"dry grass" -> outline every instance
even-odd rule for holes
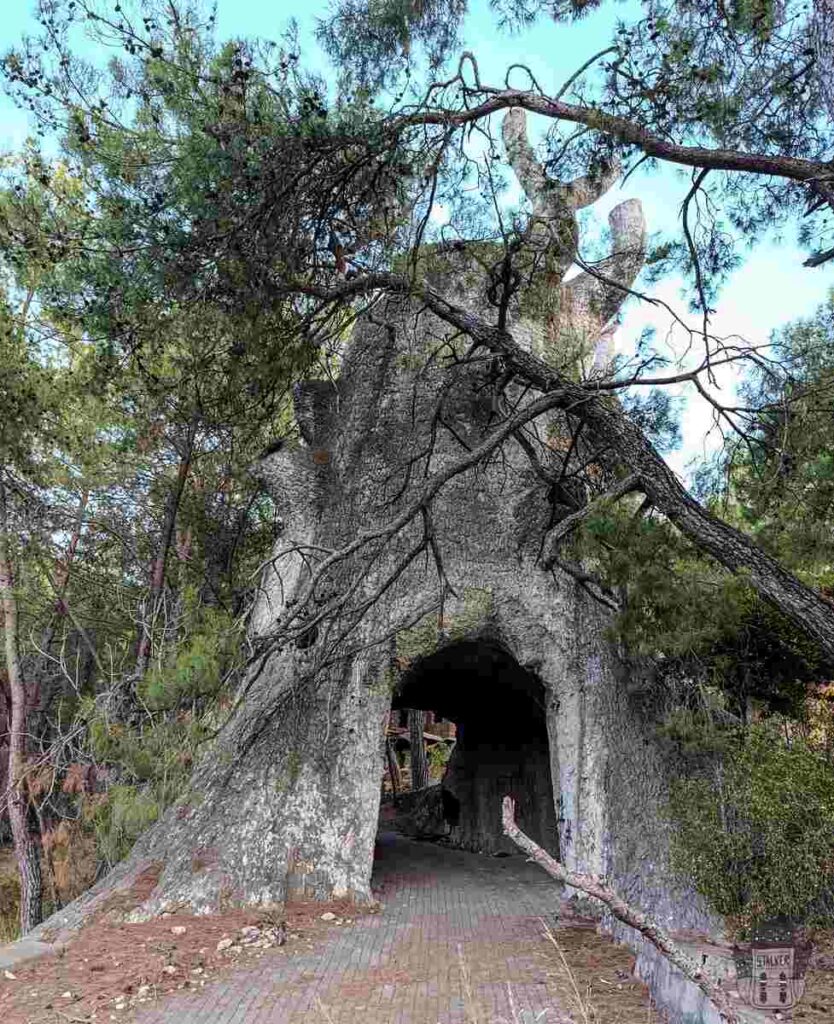
[[[546,952],[547,972],[558,997],[558,1005],[537,1012],[519,1006],[511,983],[507,982],[507,999],[510,1017],[485,1017],[479,1013],[477,996],[473,990],[472,975],[460,944],[457,948],[459,972],[466,1013],[466,1024],[663,1024],[667,1020],[652,1005],[645,987],[631,975],[632,959],[625,949],[602,938],[590,927],[568,927],[559,930],[560,941],[546,923],[542,920],[542,936],[555,953]]]
[[[95,882],[97,863],[96,845],[94,833],[78,821],[65,820],[44,831],[42,838],[42,868],[44,876],[44,895],[55,905],[65,905],[86,891]]]
[[[815,946],[806,976],[806,986],[804,995],[794,1010],[793,1020],[799,1024],[830,1024],[834,1017],[834,959],[834,931],[816,933],[813,938]]]
[[[19,880],[17,866],[11,849],[3,847],[0,851],[0,943],[5,943],[13,941],[18,937],[19,929]]]
[[[557,951],[566,976],[570,984],[570,988],[575,998],[575,1009],[584,1024],[590,1024],[594,1010],[583,999],[577,982],[575,973],[572,971],[563,951],[552,931],[542,918],[541,922],[544,935]]]
[[[664,1024],[666,1017],[653,1007],[646,988],[633,974],[634,958],[627,948],[602,937],[589,925],[567,926],[558,930],[558,935],[542,920],[542,936],[554,952],[547,956],[548,972],[559,995],[561,1004],[572,1024]]]

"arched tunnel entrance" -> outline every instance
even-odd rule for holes
[[[401,801],[397,817],[413,835],[444,837],[449,844],[467,850],[491,854],[516,851],[503,834],[501,824],[501,801],[507,793],[516,800],[518,822],[524,831],[555,856],[559,855],[558,826],[551,775],[551,760],[546,719],[544,686],[538,678],[520,666],[506,650],[494,642],[465,640],[420,660],[404,677],[392,705],[395,714],[404,709],[419,709],[434,713],[430,722],[452,721],[455,727],[451,753],[439,781],[435,778],[428,789],[410,794]]]

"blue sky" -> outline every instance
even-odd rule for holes
[[[834,286],[834,266],[812,270],[801,267],[804,255],[793,243],[794,232],[788,231],[782,245],[767,237],[753,250],[722,291],[712,325],[716,335],[739,335],[756,344],[766,341],[773,329],[797,317],[810,314]],[[628,17],[638,6],[632,1],[608,5],[576,26],[560,27],[546,21],[521,34],[510,36],[498,34],[486,0],[476,0],[465,27],[465,44],[477,54],[483,79],[501,82],[506,66],[518,60],[530,65],[544,91],[555,90],[573,70],[607,43],[617,18]],[[284,0],[218,0],[218,30],[221,36],[240,35],[277,38],[292,16],[298,20],[306,57],[316,59],[312,34],[316,19],[325,15],[328,5],[320,0],[311,0],[304,6]],[[630,178],[624,190],[612,189],[593,210],[602,223],[611,207],[624,198],[640,197],[650,231],[673,230],[679,207],[688,186],[686,175],[671,168],[651,175],[638,173]],[[687,397],[683,421],[685,446],[669,460],[682,473],[689,459],[717,442],[715,436],[708,437],[710,412],[700,399]],[[653,325],[662,339],[668,336],[672,348],[684,344],[680,333],[670,335],[670,316],[634,303],[626,309],[618,344],[626,351],[644,326]],[[4,51],[18,41],[23,32],[34,28],[32,0],[5,0],[0,28],[0,50]],[[16,149],[27,135],[26,117],[0,94],[0,150]],[[685,315],[686,305],[680,296],[681,281],[667,280],[651,290]],[[732,390],[733,380],[727,375],[721,381],[725,394]]]

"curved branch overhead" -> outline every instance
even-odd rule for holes
[[[499,89],[483,86],[471,93],[487,97],[463,109],[445,108],[427,108],[392,120],[392,127],[396,133],[405,125],[443,125],[449,127],[473,124],[501,111],[528,111],[555,120],[581,125],[609,136],[621,143],[636,147],[646,156],[682,166],[759,175],[795,182],[808,188],[810,201],[834,211],[834,160],[822,161],[781,154],[682,144],[666,138],[630,119],[597,107],[565,102],[532,90]],[[519,166],[523,175],[534,183],[540,176],[529,149],[517,139],[517,122],[512,121],[508,130],[514,154],[510,156]],[[834,257],[834,249],[812,255],[805,265],[818,266]]]
[[[441,108],[429,109],[406,115],[392,122],[392,127],[397,130],[408,124],[418,125],[429,124],[461,126],[479,121],[494,113],[512,109],[521,109],[553,119],[583,125],[635,146],[650,156],[683,166],[769,175],[804,183],[815,183],[830,188],[834,187],[834,161],[823,162],[785,155],[747,152],[731,149],[683,145],[663,138],[634,122],[598,108],[566,103],[529,90],[513,90],[483,89],[490,97],[464,110]]]
[[[306,288],[307,293],[328,302],[376,291],[416,297],[439,318],[467,335],[472,341],[502,359],[507,369],[522,381],[556,400],[548,407],[561,409],[585,423],[608,454],[603,459],[616,477],[624,468],[639,481],[639,488],[684,535],[731,572],[743,574],[754,589],[807,633],[828,657],[834,658],[834,604],[791,573],[746,535],[717,517],[692,497],[643,432],[605,390],[600,390],[593,381],[579,384],[523,346],[513,333],[454,303],[440,293],[398,274],[369,274],[331,290],[315,287]]]

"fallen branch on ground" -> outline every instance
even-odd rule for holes
[[[582,874],[570,871],[526,835],[515,822],[515,801],[510,797],[505,795],[502,806],[502,820],[504,833],[536,863],[555,879],[601,901],[618,920],[640,932],[667,959],[705,994],[728,1024],[744,1024],[744,1019],[732,1005],[727,994],[718,983],[712,980],[690,956],[686,954],[668,934],[644,913],[632,907],[597,876]]]

